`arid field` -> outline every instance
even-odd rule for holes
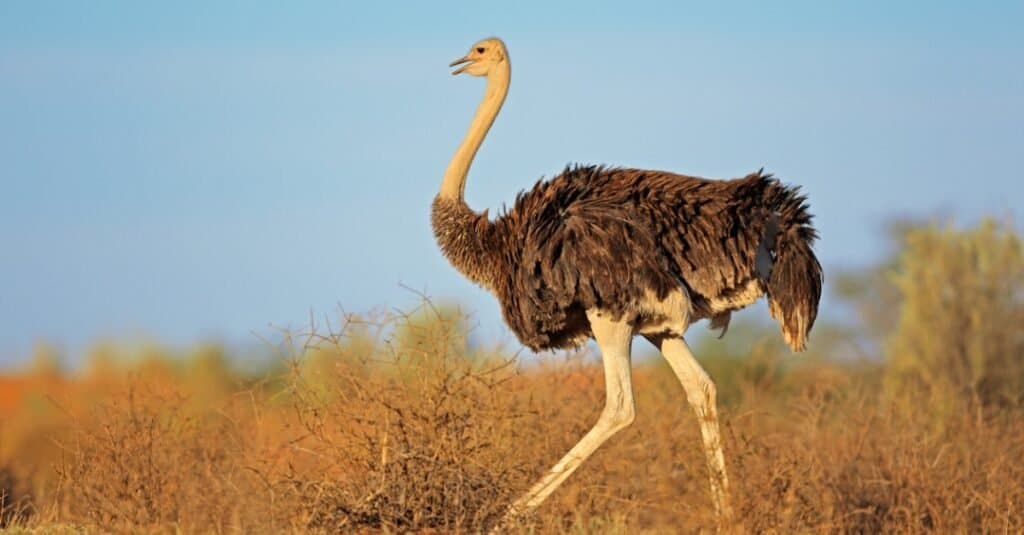
[[[0,377],[0,523],[11,533],[194,533],[481,532],[495,523],[506,507],[588,430],[603,405],[603,379],[597,356],[590,351],[538,356],[478,340],[457,307],[428,302],[405,314],[336,314],[301,331],[270,336],[260,365],[213,345],[176,353],[153,345],[106,343],[95,346],[80,370],[63,371],[51,350],[41,344],[32,367]],[[738,533],[1024,533],[1024,252],[1012,226],[989,222],[966,229],[943,225],[912,225],[895,228],[891,261],[856,272],[825,271],[834,306],[850,312],[842,322],[823,315],[806,354],[791,356],[772,325],[757,322],[760,312],[739,317],[725,338],[697,337],[694,349],[717,383]],[[634,343],[637,420],[610,441],[517,529],[525,533],[708,533],[717,531],[697,422],[669,368],[639,340]]]

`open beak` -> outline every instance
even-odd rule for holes
[[[457,75],[463,72],[470,64],[471,60],[467,55],[452,62],[449,66],[454,67],[459,65],[463,65],[451,73],[453,75]]]

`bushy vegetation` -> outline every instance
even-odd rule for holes
[[[890,363],[886,374],[887,384],[894,392],[923,390],[933,404],[947,411],[952,404],[968,402],[974,405],[1019,407],[1024,398],[1024,251],[1019,237],[1009,227],[987,220],[978,227],[964,231],[933,225],[909,229],[905,234],[905,247],[900,256],[898,268],[891,273],[891,280],[902,299],[896,326],[888,339],[887,352]]]
[[[588,429],[603,405],[602,370],[588,351],[531,359],[502,350],[483,350],[467,342],[467,321],[456,309],[425,304],[412,314],[348,315],[304,333],[286,333],[270,369],[240,372],[221,349],[207,345],[178,356],[153,347],[98,346],[80,374],[61,373],[50,348],[40,347],[33,369],[0,380],[0,524],[31,532],[229,532],[233,533],[478,532],[492,525],[508,505]],[[725,341],[701,340],[696,350],[719,385],[725,446],[741,532],[1018,533],[1024,531],[1024,354],[1024,268],[1020,241],[1009,226],[988,222],[967,230],[916,224],[900,228],[898,254],[877,269],[839,280],[862,321],[842,326],[819,325],[810,356],[789,356],[770,326],[735,324]],[[673,375],[660,358],[639,358],[636,367],[637,421],[602,448],[517,531],[546,533],[714,532],[715,527],[697,424]],[[849,359],[850,346],[879,349],[861,359]],[[633,350],[641,357],[649,350],[638,342]]]

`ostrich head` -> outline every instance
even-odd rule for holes
[[[489,38],[478,42],[472,46],[468,54],[450,64],[450,67],[461,66],[451,73],[455,75],[465,72],[474,76],[487,76],[497,67],[508,61],[508,54],[503,42],[497,38]]]

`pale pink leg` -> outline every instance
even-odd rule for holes
[[[617,432],[631,424],[636,416],[631,381],[631,365],[630,352],[633,333],[632,326],[625,322],[613,321],[595,311],[588,311],[587,315],[595,338],[600,348],[604,367],[606,386],[606,401],[604,409],[593,428],[526,493],[509,508],[506,519],[525,513],[539,505],[573,473],[598,447]]]
[[[681,337],[671,336],[647,336],[648,340],[658,347],[682,385],[689,402],[698,416],[708,468],[712,502],[721,521],[728,526],[732,521],[732,511],[730,506],[728,481],[717,416],[716,399],[716,387],[710,378],[694,357],[686,342]]]

